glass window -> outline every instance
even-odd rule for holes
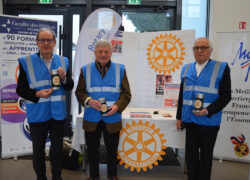
[[[78,14],[74,14],[73,17],[72,38],[72,71],[73,73],[73,68],[75,57],[76,47],[78,39],[80,26],[80,15]]]
[[[122,24],[124,28],[124,31],[131,32],[147,32],[162,31],[166,31],[171,29],[171,15],[169,12],[157,13],[134,12],[123,12],[122,15]]]
[[[187,30],[194,29],[196,33],[196,37],[206,37],[207,18],[207,0],[183,0],[182,3],[182,30]]]

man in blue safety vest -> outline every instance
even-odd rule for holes
[[[65,91],[72,90],[74,83],[69,71],[69,63],[66,57],[59,56],[53,53],[53,50],[56,44],[56,40],[54,32],[47,28],[43,28],[38,33],[36,39],[36,43],[39,49],[39,52],[18,59],[19,61],[20,71],[16,91],[18,95],[26,100],[26,113],[32,139],[33,153],[33,166],[38,180],[46,180],[45,149],[48,133],[51,142],[50,151],[49,151],[52,175],[52,180],[61,180],[61,173],[63,162],[62,163],[63,155],[63,147],[62,147],[64,132],[64,124],[66,117],[66,104]],[[54,91],[51,86],[51,70],[58,70],[58,86]]]
[[[94,50],[96,61],[86,65],[81,68],[81,73],[79,77],[78,85],[75,93],[79,103],[84,106],[83,127],[85,131],[85,137],[87,146],[88,158],[90,165],[90,176],[87,180],[100,180],[99,169],[99,150],[101,133],[103,132],[105,145],[107,152],[107,172],[108,180],[118,180],[117,173],[117,152],[119,141],[119,134],[122,127],[121,118],[122,120],[121,112],[126,108],[130,101],[131,97],[130,89],[124,65],[112,62],[111,61],[112,49],[109,41],[101,40],[97,42]]]
[[[181,83],[179,95],[176,119],[177,119],[176,125],[178,130],[186,127],[186,148],[185,152],[187,167],[188,180],[209,180],[211,176],[212,161],[213,155],[213,151],[217,136],[220,126],[222,114],[222,109],[228,104],[231,99],[231,87],[230,70],[228,64],[225,62],[220,62],[210,59],[210,57],[212,50],[212,46],[210,42],[207,38],[198,38],[194,44],[193,50],[196,61],[184,66],[181,73]]]

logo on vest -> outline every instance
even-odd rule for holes
[[[160,37],[156,36],[149,45],[147,49],[147,59],[153,70],[154,68],[156,73],[158,70],[161,75],[161,73],[165,74],[168,73],[170,75],[171,71],[175,72],[175,69],[179,69],[179,65],[182,65],[182,60],[184,60],[183,56],[187,53],[184,52],[185,48],[183,47],[183,43],[174,34],[174,37],[171,33],[167,34],[168,33],[164,34],[166,35],[160,34]]]
[[[120,159],[120,165],[125,164],[126,170],[129,166],[131,171],[137,170],[139,173],[143,168],[143,171],[147,171],[147,167],[152,170],[153,165],[158,165],[157,160],[162,160],[161,155],[165,155],[165,152],[162,150],[166,148],[164,144],[167,140],[163,139],[164,133],[160,134],[160,128],[155,129],[155,124],[150,125],[147,120],[144,124],[141,120],[137,123],[134,121],[132,121],[132,125],[126,123],[126,128],[122,128],[120,135],[120,141],[118,149],[118,159]]]

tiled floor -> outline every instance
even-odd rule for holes
[[[128,169],[124,169],[124,167],[120,166],[118,168],[118,173],[121,180],[185,180],[186,178],[183,172],[184,172],[183,166],[166,166],[154,167],[154,169],[146,172],[136,173],[138,172],[132,172]],[[0,180],[35,180],[35,176],[32,165],[32,160],[28,160],[18,159],[16,162],[12,159],[6,159],[4,160],[0,160]],[[225,161],[219,164],[218,160],[214,160],[213,165],[212,180],[248,180],[249,165],[244,163],[240,163]],[[63,180],[84,180],[88,177],[88,173],[82,171],[80,167],[79,170],[75,171],[67,170],[64,169],[62,173]],[[100,165],[101,180],[106,180],[106,165]],[[49,162],[47,162],[47,170],[48,180],[51,178],[50,167]]]

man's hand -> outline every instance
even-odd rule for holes
[[[178,131],[181,131],[181,125],[182,121],[181,120],[177,120],[176,123],[176,127]]]
[[[60,77],[60,80],[63,81],[64,81],[66,77],[66,73],[63,68],[59,67],[58,69],[58,73]]]
[[[50,97],[53,91],[53,89],[44,89],[36,92],[36,97],[42,98],[46,98],[46,99]]]
[[[88,102],[89,106],[97,110],[97,111],[101,111],[101,104],[98,100],[90,99]]]
[[[116,113],[119,109],[117,105],[115,104],[114,104],[108,108],[108,111],[107,116],[110,116]]]
[[[193,111],[194,115],[197,116],[201,116],[208,115],[208,112],[206,108],[203,109],[199,112],[197,112]]]

